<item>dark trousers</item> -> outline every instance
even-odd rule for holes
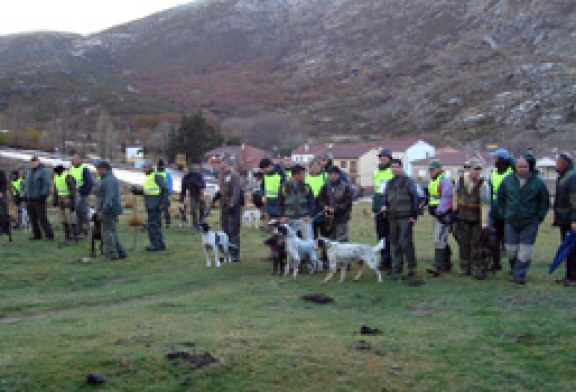
[[[164,217],[166,226],[168,226],[171,224],[170,205],[170,200],[168,200],[166,208],[163,212]]]
[[[403,218],[399,219],[390,219],[389,224],[390,230],[389,243],[391,248],[393,267],[393,273],[402,273],[403,271],[404,260],[405,260],[411,272],[415,272],[417,266],[416,257],[413,240],[413,226],[409,218]]]
[[[566,258],[566,279],[576,281],[576,249]],[[561,225],[560,227],[561,241],[563,241],[566,235],[571,229],[570,225]]]
[[[385,239],[385,249],[381,251],[381,269],[391,269],[391,259],[389,235],[389,222],[386,216],[380,213],[376,215],[375,220],[376,231],[378,240]]]
[[[493,271],[500,270],[502,269],[501,262],[501,252],[503,245],[505,242],[505,226],[504,221],[495,221],[492,225],[493,230],[495,230],[495,238],[496,242],[495,247],[493,254],[493,257],[491,269]]]
[[[150,245],[156,248],[164,248],[165,246],[163,235],[161,227],[161,217],[162,211],[158,208],[156,209],[147,209],[148,216],[147,227],[149,237]]]
[[[46,238],[50,239],[54,239],[54,234],[51,226],[48,220],[47,213],[47,203],[45,199],[43,200],[29,200],[27,203],[27,208],[31,224],[32,224],[33,236],[36,238],[42,238],[41,227],[43,231]]]
[[[231,209],[225,205],[221,209],[220,221],[222,229],[229,237],[231,258],[233,262],[239,261],[240,253],[240,239],[241,217],[241,206],[236,206]]]
[[[203,197],[199,195],[191,195],[190,198],[190,210],[192,221],[193,228],[197,227],[204,215],[205,206]]]

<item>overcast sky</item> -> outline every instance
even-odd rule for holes
[[[0,35],[42,30],[49,30],[89,34],[163,10],[182,4],[189,3],[198,0],[0,0]]]

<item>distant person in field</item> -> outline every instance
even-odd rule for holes
[[[384,192],[382,206],[387,216],[389,223],[389,239],[388,243],[391,249],[392,263],[392,275],[399,278],[403,272],[405,260],[409,271],[406,277],[411,278],[416,276],[417,261],[413,238],[413,232],[418,216],[419,197],[416,185],[412,179],[406,175],[403,169],[402,161],[398,159],[391,159],[390,166],[394,177],[388,182]]]
[[[305,168],[300,165],[295,165],[292,169],[292,175],[289,180],[281,185],[279,199],[279,209],[282,220],[289,223],[295,231],[299,232],[304,239],[313,239],[312,216],[314,212],[315,206],[314,196],[311,187],[304,182],[305,174]]]
[[[427,269],[427,272],[435,276],[439,276],[442,273],[450,272],[452,268],[451,256],[452,252],[448,243],[448,236],[452,223],[453,202],[454,188],[452,183],[443,170],[443,166],[441,160],[432,160],[429,165],[429,176],[430,178],[428,186],[429,204],[429,214],[434,217],[434,224],[433,235],[435,252],[434,263],[432,267]]]
[[[11,223],[9,218],[8,205],[8,180],[6,174],[4,170],[0,169],[0,234],[9,233]]]
[[[569,231],[576,232],[576,170],[575,172],[572,156],[568,153],[560,153],[556,161],[556,169],[558,176],[556,183],[556,190],[553,208],[554,214],[554,219],[553,224],[559,228],[562,241]],[[566,258],[566,270],[564,278],[557,280],[557,282],[568,285],[576,282],[576,249]]]
[[[260,161],[259,166],[262,171],[262,192],[263,196],[262,200],[265,206],[266,215],[271,218],[277,218],[281,216],[279,201],[279,193],[281,185],[285,182],[286,178],[285,172],[280,165],[275,165],[269,158],[265,158]]]
[[[173,191],[173,179],[171,173],[167,170],[166,163],[163,159],[159,159],[157,163],[157,168],[156,173],[160,175],[164,178],[167,188],[168,195],[166,208],[163,212],[166,228],[169,228],[171,224],[170,205],[170,197]]]
[[[76,218],[76,227],[77,231],[76,235],[78,239],[82,239],[87,236],[89,223],[88,218],[89,211],[88,198],[92,190],[94,183],[91,173],[87,166],[82,162],[82,158],[76,153],[72,158],[72,164],[69,169],[69,173],[75,178],[77,192],[75,212]]]
[[[383,147],[378,154],[379,162],[373,173],[373,188],[374,192],[372,202],[372,211],[375,215],[374,219],[376,231],[377,239],[385,241],[385,247],[381,252],[381,258],[380,269],[386,271],[391,271],[391,255],[390,247],[388,243],[389,237],[389,224],[383,203],[383,197],[388,183],[394,176],[390,166],[390,162],[392,158],[392,150]]]
[[[65,235],[64,243],[71,244],[77,242],[77,233],[75,209],[77,204],[76,197],[76,182],[74,178],[66,168],[62,162],[57,162],[53,170],[54,172],[54,181],[53,206],[58,209],[60,223],[62,224]]]
[[[313,215],[313,225],[314,237],[318,238],[319,235],[325,236],[329,235],[325,232],[324,227],[325,218],[321,210],[319,203],[319,197],[322,187],[328,182],[328,174],[324,171],[321,162],[317,159],[313,159],[309,166],[309,173],[305,177],[305,183],[309,185],[313,193],[315,201],[315,207]]]
[[[116,261],[127,257],[126,251],[117,232],[117,226],[119,218],[123,211],[118,181],[113,174],[109,162],[100,159],[95,165],[99,179],[95,188],[94,192],[96,199],[96,212],[99,216],[101,222],[105,259],[107,261]]]
[[[10,191],[14,205],[17,207],[18,214],[16,223],[15,227],[16,229],[20,228],[24,226],[25,202],[25,184],[24,179],[19,170],[13,170],[10,176]]]
[[[505,225],[505,241],[507,253],[512,270],[511,283],[526,284],[526,275],[531,264],[533,247],[537,237],[539,225],[544,221],[550,205],[548,190],[535,168],[536,161],[531,154],[526,154],[516,159],[515,172],[504,179],[499,187],[497,198],[499,213],[503,218]]]
[[[144,181],[142,187],[132,187],[132,193],[136,195],[144,195],[145,205],[148,219],[146,225],[148,232],[150,244],[146,247],[146,251],[161,251],[166,250],[162,229],[161,216],[163,211],[167,208],[168,202],[168,190],[164,176],[155,172],[153,165],[149,162],[145,162],[143,166],[143,171],[145,175]]]
[[[455,208],[458,213],[458,221],[455,226],[455,237],[459,247],[460,261],[460,276],[473,276],[475,279],[482,280],[486,279],[487,271],[490,266],[485,264],[486,258],[481,257],[476,250],[479,245],[482,227],[482,207],[488,207],[489,199],[489,190],[487,185],[482,176],[483,164],[478,160],[473,160],[466,163],[471,167],[466,174],[466,172],[457,180],[456,187],[456,202]]]
[[[38,157],[34,156],[31,160],[29,169],[26,176],[26,181],[25,194],[27,202],[27,209],[32,227],[33,235],[29,240],[42,240],[42,230],[47,240],[54,240],[54,234],[47,216],[47,201],[50,190],[51,184],[50,176],[48,171],[40,161]]]
[[[187,173],[183,176],[181,184],[180,203],[181,205],[185,204],[187,194],[190,202],[190,213],[192,220],[192,230],[197,232],[200,221],[204,214],[204,191],[206,187],[206,183],[203,175],[200,169],[200,164],[196,163],[191,166]]]
[[[499,188],[505,178],[509,175],[513,173],[514,165],[513,159],[509,152],[504,148],[500,148],[491,153],[491,157],[493,158],[494,168],[492,171],[488,182],[491,190],[491,195],[492,199],[489,214],[488,225],[495,231],[496,239],[498,243],[494,250],[491,271],[502,271],[501,258],[501,249],[504,242],[505,232],[504,228],[505,226],[503,217],[499,215],[499,211],[497,203],[497,196]]]
[[[234,169],[234,165],[233,161],[226,157],[221,160],[218,173],[219,191],[215,198],[220,200],[220,222],[222,229],[228,236],[230,243],[230,254],[233,262],[240,262],[240,241],[241,219],[241,214],[244,203],[244,196],[240,176]]]
[[[335,165],[328,169],[329,180],[321,189],[319,197],[319,206],[321,210],[325,212],[324,226],[325,225],[324,231],[330,239],[340,242],[348,242],[348,223],[351,217],[353,198],[353,193],[350,185],[342,180],[341,175],[341,169]]]

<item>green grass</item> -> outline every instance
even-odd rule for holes
[[[417,225],[417,249],[420,274],[426,284],[415,288],[390,279],[377,285],[375,275],[368,270],[362,282],[352,282],[351,273],[345,283],[322,283],[323,275],[301,275],[297,278],[270,276],[271,264],[260,261],[268,252],[261,244],[264,234],[254,230],[242,230],[242,263],[206,269],[198,236],[175,228],[166,231],[168,252],[151,254],[144,252],[145,234],[139,234],[139,250],[130,252],[128,260],[117,263],[80,263],[76,260],[88,254],[87,244],[59,249],[55,243],[28,243],[26,234],[18,232],[13,245],[0,246],[0,391],[80,391],[94,389],[83,382],[88,372],[102,373],[109,381],[98,390],[115,391],[169,391],[192,390],[235,391],[378,391],[383,390],[452,391],[533,390],[571,391],[575,389],[576,351],[576,287],[559,287],[545,274],[548,262],[558,242],[558,233],[548,225],[542,227],[527,287],[508,284],[505,271],[483,283],[458,277],[456,272],[437,279],[425,277],[424,269],[432,259],[431,221],[426,217]],[[176,350],[213,354],[220,362],[202,369],[164,358],[164,354]],[[351,230],[353,240],[375,243],[371,219],[361,215],[362,206],[356,209]],[[300,295],[318,291],[336,298],[333,304],[320,306],[300,301]],[[379,336],[361,336],[358,331],[362,323],[383,330]],[[122,238],[129,250],[132,244],[133,232],[123,224]],[[355,348],[361,339],[371,344],[371,350],[359,351]],[[190,375],[190,385],[183,386],[179,383]],[[183,345],[193,341],[194,349]]]

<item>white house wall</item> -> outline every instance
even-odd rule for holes
[[[416,143],[407,149],[404,155],[403,160],[405,171],[410,177],[418,173],[412,173],[412,162],[416,160],[424,159],[435,156],[435,147],[421,140]]]

